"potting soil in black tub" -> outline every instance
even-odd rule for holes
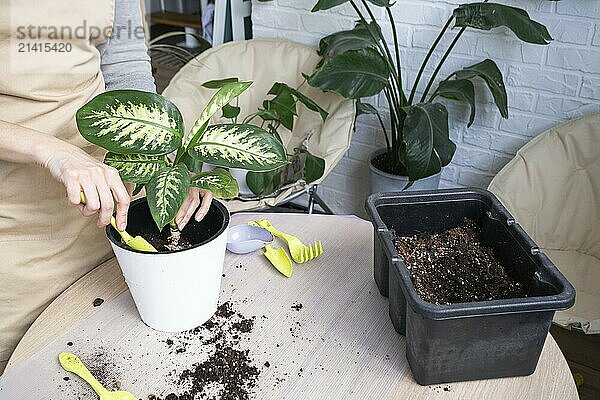
[[[375,228],[374,276],[381,294],[389,296],[390,317],[396,330],[406,336],[406,355],[416,381],[424,385],[470,380],[528,375],[534,372],[555,311],[572,307],[575,299],[574,288],[535,244],[491,192],[479,189],[454,189],[448,190],[374,194],[368,198],[366,207]],[[528,297],[443,305],[436,305],[423,301],[416,292],[405,264],[399,257],[393,242],[394,237],[412,236],[416,234],[440,233],[461,225],[466,217],[472,220],[480,227],[482,244],[492,248],[494,255],[512,277],[523,285]]]

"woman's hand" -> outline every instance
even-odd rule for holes
[[[82,150],[67,143],[55,147],[41,163],[46,168],[50,171],[53,177],[65,185],[69,202],[72,206],[77,206],[85,217],[99,213],[97,226],[102,227],[109,224],[116,206],[116,221],[118,229],[125,230],[127,221],[127,215],[130,202],[130,197],[116,169],[106,165],[92,157]],[[80,191],[85,192],[86,205],[81,204]]]
[[[194,214],[195,211],[195,221],[201,221],[209,210],[213,197],[212,193],[207,190],[191,187],[189,190],[188,196],[175,218],[175,221],[180,231],[183,230],[186,225]],[[199,205],[200,207],[196,212]]]

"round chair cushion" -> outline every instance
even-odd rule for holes
[[[596,113],[553,128],[539,135],[518,151],[515,157],[501,170],[490,184],[489,189],[495,194],[540,247],[574,286],[577,292],[575,306],[569,310],[556,312],[554,322],[564,327],[577,326],[587,333],[600,333],[600,113]]]
[[[302,74],[312,74],[320,58],[313,48],[286,40],[268,38],[233,42],[209,50],[201,54],[187,64],[176,74],[163,94],[177,105],[182,112],[186,128],[190,129],[205,106],[216,91],[202,87],[203,82],[232,77],[254,82],[250,88],[239,97],[239,105],[242,111],[237,121],[242,121],[246,116],[257,111],[267,97],[267,93],[275,82],[284,82],[294,89],[301,85],[299,90],[312,99],[330,114],[324,123],[319,114],[309,110],[299,102],[293,132],[281,127],[279,133],[289,154],[304,142],[311,153],[326,160],[325,173],[318,183],[325,177],[343,156],[349,146],[354,127],[355,113],[354,101],[348,100],[334,93],[326,93],[305,83]],[[303,189],[305,185],[300,182],[292,185],[274,196],[255,201],[232,200],[227,202],[228,208],[233,211],[256,209],[275,205],[293,193]],[[213,123],[226,122],[231,121],[221,119],[221,112],[213,118]],[[254,123],[260,123],[260,119],[255,119]]]

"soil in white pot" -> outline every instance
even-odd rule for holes
[[[128,219],[127,232],[134,236],[140,235],[156,248],[158,252],[165,253],[184,250],[207,243],[219,234],[224,225],[228,223],[227,212],[224,206],[220,203],[214,201],[204,218],[199,223],[192,218],[182,231],[174,230],[168,225],[161,231],[159,231],[151,216],[147,203],[145,199],[138,199],[132,203],[129,212]],[[120,243],[120,238],[115,229],[110,226],[107,232],[111,238]]]
[[[160,252],[176,251],[188,249],[193,247],[193,244],[187,236],[183,235],[181,231],[174,229],[170,227],[166,227],[161,233],[149,233],[143,237]]]
[[[437,234],[420,234],[409,237],[400,237],[395,240],[396,249],[409,270],[412,282],[419,296],[429,303],[443,305],[459,303],[528,297],[525,286],[510,275],[508,269],[498,261],[491,248],[483,245],[480,238],[481,232],[476,223],[466,218],[461,226]]]
[[[407,176],[407,171],[405,167],[402,163],[397,162],[397,157],[392,157],[387,153],[383,153],[373,158],[371,162],[373,166],[381,171],[394,175],[401,176]]]

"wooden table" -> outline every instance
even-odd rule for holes
[[[268,316],[252,334],[249,344],[260,366],[267,351],[270,364],[279,366],[279,376],[274,368],[261,369],[256,399],[486,399],[512,399],[567,400],[579,398],[566,362],[552,337],[548,335],[537,369],[532,376],[425,386],[418,385],[413,379],[405,357],[405,338],[394,331],[388,316],[387,299],[379,294],[372,277],[372,227],[370,223],[355,217],[278,214],[237,214],[232,217],[233,226],[262,216],[270,219],[276,227],[310,241],[320,239],[324,241],[325,255],[311,263],[294,266],[294,276],[288,280],[273,269],[259,252],[242,256],[228,253],[225,262],[221,301],[236,301],[244,315]],[[108,304],[127,289],[114,258],[100,266],[78,281],[51,304],[35,322],[20,342],[7,367],[7,374],[31,357],[44,351],[44,346],[79,322],[92,317],[98,311],[91,303],[100,296]],[[290,336],[290,324],[299,319],[294,336]],[[284,370],[290,373],[276,385],[270,384],[281,377]],[[301,311],[289,309],[295,303],[303,303]],[[146,372],[141,367],[136,373],[142,378]],[[136,393],[140,398],[148,393]]]

